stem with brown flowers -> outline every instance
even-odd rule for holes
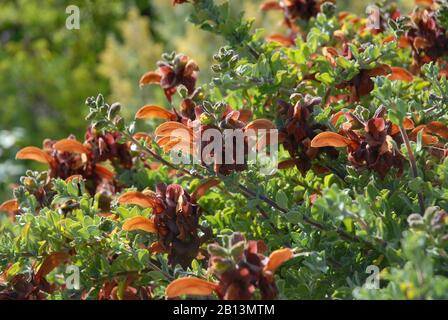
[[[344,239],[356,243],[361,243],[368,249],[375,248],[373,244],[355,235],[350,234],[341,228],[334,229],[318,222],[307,216],[303,216],[303,220],[306,224],[310,225],[319,230],[325,232],[334,231]],[[142,152],[150,156],[171,168],[182,172],[190,176],[201,179],[205,179],[205,177],[198,173],[192,173],[184,168],[180,168],[168,161],[148,147],[142,145],[133,137],[129,133],[125,132],[126,137]],[[260,194],[239,183],[238,182],[238,187],[244,196],[248,198],[257,198],[279,211],[284,215],[288,214],[288,210],[282,207],[273,200],[264,194]],[[268,216],[263,212],[260,212],[265,219]],[[276,227],[275,232],[281,232]],[[219,173],[217,177],[220,177]]]

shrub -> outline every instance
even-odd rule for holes
[[[224,299],[448,299],[447,256],[448,237],[447,148],[448,131],[446,113],[448,86],[444,49],[447,3],[421,0],[411,16],[400,15],[395,6],[378,7],[379,28],[370,30],[365,19],[346,12],[337,13],[334,2],[308,1],[267,1],[260,9],[271,9],[288,28],[287,36],[252,29],[252,22],[230,10],[228,4],[217,5],[211,0],[174,1],[174,5],[193,6],[189,22],[223,38],[228,43],[213,56],[216,63],[210,66],[215,75],[209,84],[198,84],[199,65],[191,58],[179,53],[165,53],[152,71],[142,72],[141,88],[152,85],[165,93],[168,108],[150,103],[138,110],[135,121],[127,123],[122,116],[120,103],[107,103],[102,95],[86,99],[89,123],[83,143],[72,137],[57,141],[45,140],[43,148],[28,147],[19,151],[16,158],[34,160],[48,165],[48,172],[27,172],[14,192],[14,198],[2,204],[0,210],[5,211],[0,228],[1,299],[159,299],[197,296]],[[266,163],[249,158],[251,150],[269,147],[278,138],[279,170],[266,172]],[[256,146],[247,135],[240,141],[232,135],[223,149],[204,156],[211,144],[228,139],[228,131],[259,134]],[[67,265],[80,270],[80,291],[67,283]],[[219,135],[199,142],[194,138],[210,129]],[[229,164],[216,162],[219,155],[230,158]],[[243,162],[238,162],[237,148],[243,149]],[[196,162],[189,162],[198,149],[201,153]],[[267,148],[268,157],[277,154],[273,148]]]

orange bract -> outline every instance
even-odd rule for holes
[[[61,152],[78,153],[82,154],[82,153],[86,154],[89,153],[89,149],[79,141],[72,139],[63,139],[54,144],[54,149]]]
[[[151,253],[152,254],[165,253],[167,250],[158,242],[153,242],[149,247],[148,249]]]
[[[118,202],[121,204],[131,204],[138,205],[144,208],[153,208],[157,214],[162,211],[163,211],[163,209],[160,204],[160,200],[154,195],[156,194],[145,194],[141,192],[131,191],[125,193],[119,197]]]
[[[177,297],[181,295],[191,295],[204,296],[209,295],[213,293],[217,287],[217,284],[203,280],[198,278],[190,277],[180,278],[175,280],[168,285],[165,291],[166,298],[172,298]]]
[[[388,77],[389,80],[400,80],[410,82],[413,80],[413,76],[410,72],[403,68],[397,67],[390,67],[391,71],[392,69],[392,75],[391,73]]]
[[[220,181],[217,179],[211,179],[202,184],[193,192],[191,196],[192,202],[195,202],[201,197],[211,188],[215,186],[219,185]]]
[[[441,122],[439,121],[433,121],[427,125],[427,127],[432,133],[436,134],[441,137],[445,139],[448,139],[448,127]]]
[[[436,137],[431,135],[425,134],[423,134],[422,137],[422,141],[424,145],[428,145],[435,144],[440,140]]]
[[[154,222],[154,220],[142,216],[138,216],[138,217],[131,218],[125,221],[123,225],[122,229],[126,231],[140,230],[145,231],[150,233],[154,233],[157,232]]]
[[[272,42],[276,42],[282,45],[287,46],[292,46],[294,45],[294,41],[290,38],[286,36],[279,34],[271,34],[265,39],[268,41]]]
[[[16,159],[21,160],[33,160],[41,163],[48,164],[52,164],[54,161],[52,157],[44,151],[43,150],[36,147],[35,147],[29,146],[31,147],[26,147],[20,150],[16,155]]]
[[[192,129],[189,128],[185,125],[179,122],[171,121],[162,124],[158,127],[156,128],[155,133],[158,136],[162,137],[167,136],[171,136],[173,132],[174,133],[178,133],[182,135],[183,137],[184,133],[186,133],[192,137],[193,135]]]
[[[95,173],[100,177],[104,179],[109,180],[113,179],[115,175],[115,173],[111,171],[107,168],[101,165],[98,165],[98,163],[95,167]]]
[[[429,6],[433,4],[434,2],[434,0],[415,0],[416,4],[422,5],[426,5]]]
[[[264,129],[266,130],[275,129],[275,125],[272,122],[272,121],[265,119],[258,119],[251,122],[245,126],[245,130],[254,130],[256,131]]]
[[[0,205],[0,212],[14,212],[18,210],[19,208],[19,204],[17,200],[18,199],[12,199],[4,202]]]
[[[260,5],[260,9],[264,11],[271,10],[282,10],[282,8],[278,1],[266,1]]]
[[[293,252],[292,250],[288,248],[283,248],[285,249],[280,249],[273,252],[270,254],[268,263],[263,270],[268,271],[274,273],[277,269],[279,267],[285,262],[291,258],[293,257]]]
[[[147,84],[159,84],[161,79],[161,75],[159,73],[152,71],[145,73],[141,78],[139,82],[140,86],[143,86]]]
[[[148,144],[150,144],[152,142],[152,138],[146,133],[142,132],[138,132],[133,135],[133,138],[136,140],[143,140]]]
[[[413,129],[415,126],[413,121],[411,120],[413,119],[408,118],[404,118],[403,123],[403,127],[408,130]]]
[[[58,266],[63,263],[70,258],[70,254],[66,252],[56,252],[47,256],[42,263],[37,273],[36,272],[36,277],[37,279],[41,279],[51,272],[54,269]]]
[[[169,120],[173,120],[177,119],[175,114],[170,112],[162,107],[155,105],[145,105],[138,110],[135,117],[137,119],[153,119],[155,118]]]
[[[317,135],[311,142],[311,147],[317,148],[326,147],[345,147],[350,145],[351,141],[348,139],[336,133],[332,132],[323,132]]]
[[[166,154],[172,150],[176,151],[180,151],[184,154],[193,154],[193,146],[192,144],[182,140],[178,138],[176,138],[165,144],[163,145],[159,144],[163,149],[163,150]]]

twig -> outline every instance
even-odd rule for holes
[[[412,173],[414,178],[418,178],[418,171],[414,154],[411,147],[409,138],[405,130],[401,124],[399,127],[401,135],[402,135],[408,154]],[[420,208],[420,212],[423,216],[425,209],[424,198],[422,192],[418,192],[417,195]]]

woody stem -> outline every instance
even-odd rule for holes
[[[405,129],[404,129],[402,125],[400,125],[400,132],[402,136],[408,153],[411,170],[414,178],[418,178],[418,171],[414,154],[411,147],[410,141]],[[423,215],[425,211],[424,199],[423,194],[422,192],[418,192],[417,195],[420,209],[420,213]]]

